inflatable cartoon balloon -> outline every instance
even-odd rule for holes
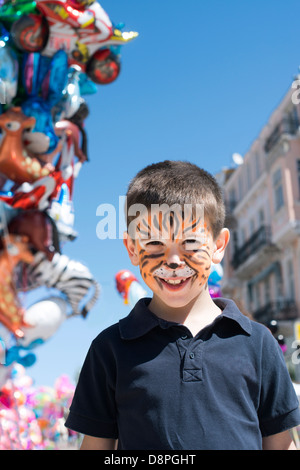
[[[29,249],[28,238],[14,235],[9,235],[5,238],[4,245],[5,249],[0,252],[0,277],[1,281],[0,288],[0,322],[18,338],[21,338],[24,334],[21,328],[25,325],[24,318],[24,311],[18,299],[13,280],[13,269],[20,261],[30,264],[33,260],[33,255]]]
[[[44,176],[49,174],[49,170],[42,167],[38,159],[29,157],[24,147],[23,143],[24,131],[31,132],[36,122],[35,118],[26,116],[22,111],[20,107],[12,107],[4,113],[0,115],[0,127],[3,132],[3,137],[0,144],[0,172],[8,178],[16,183],[21,184],[25,182],[32,182]],[[10,158],[13,154],[14,158]]]
[[[137,32],[124,32],[114,27],[109,17],[97,1],[57,0],[53,9],[53,2],[45,0],[25,1],[20,5],[12,0],[7,0],[0,10],[0,20],[8,30],[16,47],[22,52],[39,52],[42,56],[52,57],[59,49],[65,49],[68,55],[70,65],[75,64],[79,65],[86,74],[97,84],[106,84],[111,83],[118,77],[120,70],[120,58],[112,49],[116,46],[123,46],[138,36]],[[24,11],[23,15],[17,14]]]
[[[126,270],[122,270],[117,273],[115,277],[116,285],[118,291],[124,299],[124,303],[129,305],[133,307],[138,300],[146,296],[147,294],[146,292],[140,284],[135,276],[130,271]]]

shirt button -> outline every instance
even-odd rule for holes
[[[194,359],[195,355],[192,351],[189,355],[190,359]]]

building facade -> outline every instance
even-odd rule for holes
[[[221,172],[217,177],[222,185],[227,209],[227,217],[226,224],[230,230],[231,237],[223,264],[222,294],[236,300],[242,310],[249,313],[254,319],[267,325],[273,320],[278,321],[287,336],[293,335],[294,324],[300,315],[300,129],[300,106],[295,98],[295,90],[291,87],[255,140],[239,166]]]

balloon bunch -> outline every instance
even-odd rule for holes
[[[122,31],[123,25],[114,26],[106,13],[96,0],[5,0],[0,7],[0,342],[5,344],[5,358],[0,363],[0,379],[2,370],[17,362],[28,368],[36,359],[32,349],[41,344],[54,334],[62,322],[74,315],[85,317],[99,297],[100,287],[87,267],[76,261],[70,259],[61,252],[62,243],[75,239],[73,197],[75,181],[83,164],[88,160],[87,147],[87,136],[84,123],[90,111],[83,96],[96,93],[99,85],[111,84],[119,75],[121,47],[136,37],[138,33]],[[57,295],[36,302],[28,308],[24,308],[20,299],[20,294],[40,287],[56,290]]]
[[[209,292],[211,297],[214,298],[221,297],[222,295],[221,289],[220,282],[223,276],[223,269],[221,265],[222,264],[216,264],[212,263],[210,277],[209,275],[208,284]]]
[[[49,450],[70,447],[78,437],[78,434],[68,431],[64,426],[64,412],[67,410],[71,403],[75,388],[67,376],[63,375],[57,378],[53,387],[34,387],[32,379],[26,374],[26,370],[21,364],[15,364],[12,370],[9,378],[0,389],[0,450]]]

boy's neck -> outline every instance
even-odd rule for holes
[[[175,308],[167,305],[161,301],[158,297],[154,295],[148,307],[156,316],[165,320],[168,321],[180,323],[186,326],[194,336],[202,329],[213,322],[216,317],[220,315],[222,311],[213,301],[209,293],[208,288],[201,293],[201,294],[188,304],[182,307]]]

